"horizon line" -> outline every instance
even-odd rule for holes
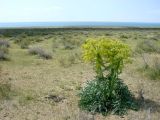
[[[46,23],[59,22],[59,23],[62,22],[76,22],[74,23],[79,22],[100,22],[98,23],[103,22],[105,22],[108,23],[106,22],[111,23],[109,22],[116,23],[159,23],[160,25],[160,22],[148,22],[144,21],[146,22],[142,21],[12,21],[14,22],[11,21],[9,22],[0,22],[1,23]]]

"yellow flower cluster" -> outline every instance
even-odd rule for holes
[[[97,64],[98,57],[97,59],[97,57],[98,55],[101,60],[101,63],[98,64],[104,64],[100,66],[103,66],[109,64],[111,66],[115,66],[115,68],[117,64],[119,64],[118,69],[121,69],[123,65],[124,61],[129,60],[130,54],[131,56],[131,51],[128,45],[122,42],[123,41],[116,40],[109,38],[99,38],[97,39],[87,39],[87,41],[82,45],[83,53],[83,57],[84,61],[91,62]]]
[[[104,58],[103,60],[107,61],[111,61],[110,62],[115,59],[128,59],[128,58],[130,55],[130,49],[127,44],[125,44],[122,42],[118,40],[116,40],[105,38],[100,38],[98,39],[87,39],[86,43],[82,45],[83,53],[83,59],[86,61],[93,61],[95,58],[97,53],[98,53]]]

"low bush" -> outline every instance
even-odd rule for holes
[[[28,49],[28,48],[30,44],[30,42],[26,40],[24,40],[20,43],[19,44],[22,49]]]
[[[128,39],[129,37],[126,35],[120,35],[120,38]]]
[[[6,41],[2,40],[1,42],[0,40],[0,60],[8,60],[9,59],[8,52],[8,50],[9,52],[8,47],[10,47],[10,45],[8,41]]]
[[[10,48],[10,44],[9,41],[5,40],[0,40],[0,46],[3,46],[8,48],[9,46]]]
[[[156,53],[160,53],[160,44],[159,46],[158,42],[152,40],[148,41],[150,40],[144,40],[146,41],[141,41],[141,42],[137,44],[136,51],[140,53],[151,53],[155,52]]]
[[[31,41],[30,41],[26,38],[17,38],[17,40],[16,38],[14,42],[19,45],[22,49],[27,49],[28,47],[31,43]]]
[[[44,59],[52,59],[52,55],[49,53],[43,50],[42,48],[38,47],[33,47],[28,50],[29,54],[36,55],[38,55],[40,57]]]
[[[149,58],[148,57],[149,61],[146,60],[144,61],[145,63],[141,69],[140,70],[144,72],[144,74],[150,78],[150,79],[155,80],[160,80],[160,57],[154,56],[148,56]],[[142,59],[146,59],[148,58],[144,58]]]
[[[38,37],[40,36],[30,37],[25,34],[22,34],[18,36],[14,41],[16,44],[17,42],[18,46],[19,44],[22,49],[28,49],[29,45],[36,42],[40,42],[43,40],[40,38]]]
[[[0,60],[7,60],[8,58],[8,54],[7,54],[3,51],[0,50]]]
[[[60,66],[64,67],[68,67],[75,63],[76,59],[76,58],[75,54],[71,53],[69,54],[67,54],[63,56],[58,57],[58,62]]]

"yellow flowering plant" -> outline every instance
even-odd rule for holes
[[[104,77],[103,74],[104,71],[107,70],[109,71],[109,75],[113,77],[118,77],[118,74],[121,73],[122,69],[124,65],[124,62],[128,61],[130,57],[131,53],[131,51],[128,45],[118,40],[114,40],[109,38],[100,38],[98,39],[89,39],[82,45],[83,53],[83,57],[84,61],[93,63],[97,74],[97,77],[102,78]]]
[[[118,78],[118,76],[122,71],[123,66],[124,68],[124,63],[130,61],[131,51],[128,45],[118,40],[116,40],[108,38],[99,38],[97,39],[88,39],[82,46],[83,53],[82,51],[84,61],[92,63],[96,72],[96,79],[92,80],[93,81],[88,81],[85,87],[83,87],[80,93],[80,98],[79,103],[80,107],[86,110],[93,112],[99,112],[103,114],[107,114],[111,112],[115,113],[116,114],[121,115],[125,113],[127,109],[136,109],[136,104],[134,101],[133,96],[126,85]],[[103,73],[106,72],[106,74]]]

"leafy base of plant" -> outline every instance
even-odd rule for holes
[[[94,113],[98,112],[99,113],[103,113],[101,114],[106,115],[110,113],[119,115],[123,115],[127,113],[127,109],[137,110],[138,108],[137,104],[134,99],[134,97],[131,93],[128,88],[120,79],[116,80],[116,82],[113,92],[112,90],[112,95],[110,95],[109,80],[108,78],[100,79],[96,78],[95,80],[89,81],[88,81],[86,85],[81,91],[79,95],[80,97],[79,104],[80,108],[88,111]]]

